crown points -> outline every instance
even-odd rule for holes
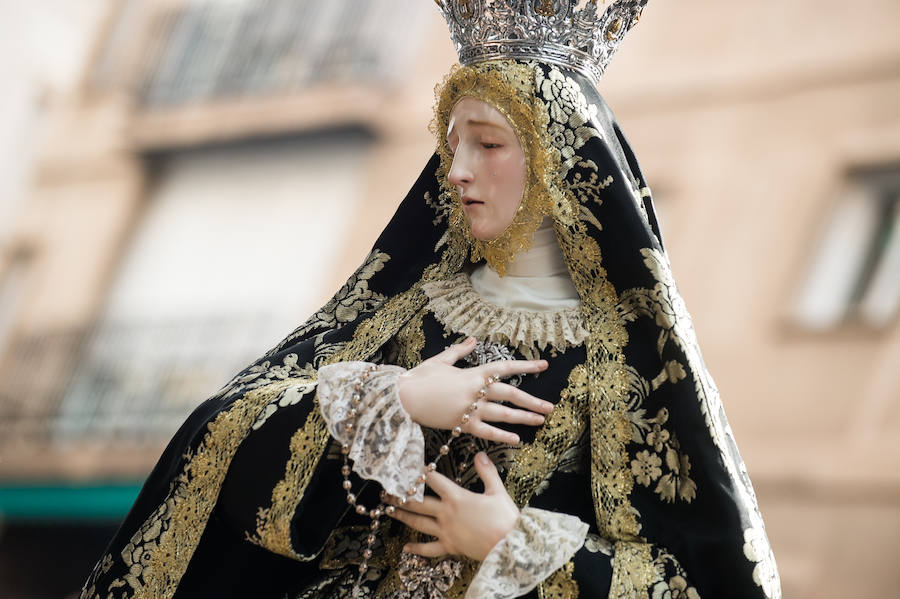
[[[581,72],[596,84],[625,35],[635,24],[648,0],[617,0],[601,11],[594,0],[436,0],[450,29],[451,38],[456,46],[460,62],[465,65],[494,59],[507,58],[529,59],[552,63]]]

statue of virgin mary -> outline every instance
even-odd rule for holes
[[[619,0],[604,10],[591,0],[438,0],[461,59],[436,92],[434,153],[363,263],[327,304],[195,410],[169,443],[130,512],[84,586],[81,599],[204,597],[371,598],[779,598],[780,582],[755,495],[669,266],[648,186],[628,144],[595,86],[613,53],[639,16],[647,0]]]

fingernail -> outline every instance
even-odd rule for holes
[[[409,553],[409,547],[405,545],[402,550],[403,553]]]

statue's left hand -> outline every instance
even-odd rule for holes
[[[482,562],[492,548],[514,528],[519,517],[519,510],[506,491],[495,465],[484,452],[479,452],[474,460],[476,470],[484,484],[485,493],[474,493],[456,484],[448,478],[436,472],[429,473],[425,483],[438,494],[438,498],[425,495],[424,502],[408,501],[401,507],[397,507],[393,517],[413,529],[436,538],[430,542],[406,544],[403,551],[427,557],[438,557],[446,554],[467,556]]]

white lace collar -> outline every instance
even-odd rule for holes
[[[558,351],[583,344],[588,335],[581,312],[580,305],[552,310],[527,310],[502,306],[484,299],[473,287],[468,275],[460,273],[449,279],[424,283],[422,289],[429,298],[428,308],[447,330],[489,341],[512,345],[527,355],[531,354],[534,348],[544,350],[549,346]]]

